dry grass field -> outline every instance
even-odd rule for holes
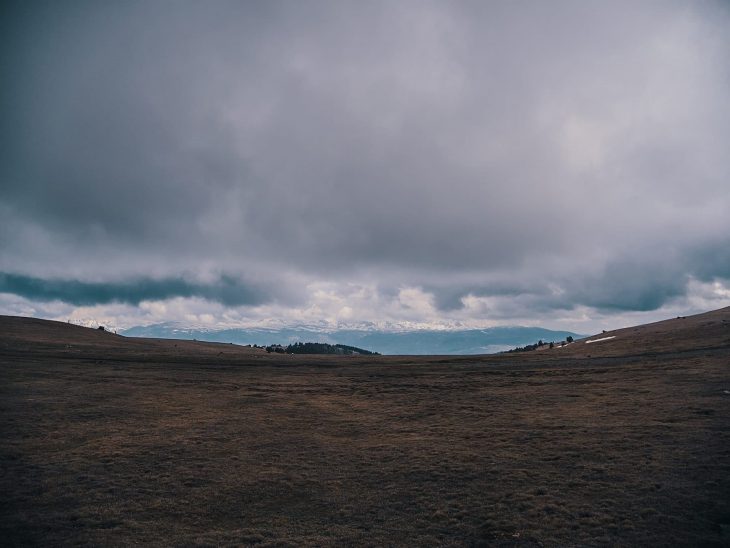
[[[457,357],[346,357],[271,355],[233,345],[127,338],[67,324],[12,317],[0,317],[0,540],[3,545],[352,546],[395,545],[487,546],[730,545],[730,308],[595,336],[613,339],[521,354]]]

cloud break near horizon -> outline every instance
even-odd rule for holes
[[[300,324],[435,327],[537,324],[580,332],[730,306],[730,6],[721,1],[560,2],[315,2],[5,2],[0,10],[2,73],[0,147],[0,313],[60,319],[91,319],[121,327],[172,320],[214,326]]]

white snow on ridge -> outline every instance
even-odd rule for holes
[[[614,336],[610,336],[602,338],[590,340],[585,341],[586,344],[600,342],[616,338],[615,334]]]

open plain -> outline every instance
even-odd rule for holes
[[[347,357],[272,355],[240,346],[186,341],[135,339],[61,323],[14,317],[0,317],[0,537],[3,545],[82,545],[279,546],[442,545],[446,546],[665,545],[730,545],[730,308],[709,313],[595,335],[600,341],[518,354],[458,357]]]

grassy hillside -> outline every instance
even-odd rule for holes
[[[0,317],[0,537],[5,545],[260,545],[265,546],[476,545],[728,545],[730,534],[730,309],[597,335],[602,341],[516,355],[435,357],[277,355],[235,345],[127,338],[69,325],[30,319]]]

